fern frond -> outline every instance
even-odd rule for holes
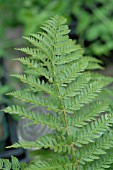
[[[51,50],[47,50],[49,49],[45,46],[45,41],[43,41],[43,43],[39,41],[37,41],[34,37],[30,36],[29,37],[25,37],[23,38],[27,40],[41,51],[49,58],[51,54],[50,51]]]
[[[35,88],[35,91],[41,91],[53,96],[55,96],[57,99],[59,97],[57,93],[54,92],[56,91],[55,87],[51,84],[46,83],[42,80],[41,82],[40,79],[36,78],[33,76],[32,75],[28,76],[24,74],[22,75],[12,75],[15,77],[19,79],[21,80],[19,81],[21,81],[29,85],[30,85],[30,86]]]
[[[55,116],[57,115],[49,114],[41,114],[31,111],[28,110],[23,107],[13,105],[13,106],[8,107],[4,109],[4,111],[5,113],[16,114],[27,119],[31,120],[32,125],[33,124],[42,123],[40,124],[45,125],[47,124],[49,128],[54,129],[52,130],[57,129],[59,131],[63,131],[64,134],[66,132],[66,128],[65,125],[61,124],[61,122],[60,117]]]
[[[106,81],[105,83],[100,81],[100,82],[95,81],[93,82],[88,85],[87,86],[86,88],[81,90],[81,93],[76,96],[73,98],[68,99],[64,100],[64,104],[66,109],[68,113],[73,113],[73,111],[78,110],[86,104],[90,103],[91,100],[92,102],[95,98],[96,97],[98,96],[98,93],[100,93],[102,89],[106,84]]]
[[[102,62],[101,60],[100,62],[100,60],[90,56],[87,56],[87,58],[89,62],[87,68],[87,70],[102,69],[104,68],[100,65]]]
[[[61,113],[62,111],[63,110],[59,109],[58,105],[59,107],[59,102],[55,97],[54,99],[49,97],[47,98],[42,97],[42,98],[37,96],[37,95],[24,91],[21,91],[17,90],[19,91],[15,91],[7,94],[13,96],[14,96],[19,99],[21,99],[21,100],[26,102],[31,103],[34,105],[47,107],[48,110],[52,110],[56,112],[60,111]]]
[[[102,155],[105,155],[106,153],[107,152],[113,148],[113,133],[112,131],[108,131],[103,137],[103,135],[93,143],[91,143],[83,147],[81,151],[79,153],[79,162],[83,164],[85,164],[85,162],[88,163],[86,162],[91,162],[95,160],[100,159],[98,158]]]
[[[47,50],[49,50],[51,52],[50,55],[53,54],[53,51],[50,47],[50,42],[51,42],[49,37],[48,39],[46,35],[45,37],[44,35],[40,33],[41,34],[31,34],[32,37],[36,39],[36,41],[41,42],[44,46],[45,48],[46,46]],[[52,45],[52,44],[51,43],[51,45]]]
[[[62,98],[64,98],[64,99],[68,97],[73,97],[77,95],[77,93],[78,95],[80,91],[86,87],[91,78],[90,73],[88,72],[84,73],[83,73],[78,76],[73,82],[66,87],[62,87],[61,89],[62,93]]]
[[[91,56],[87,56],[87,57],[89,61],[90,62],[95,63],[102,64],[102,61],[98,59]]]
[[[66,84],[70,83],[76,79],[81,73],[82,72],[84,71],[88,64],[87,60],[86,58],[82,58],[84,59],[80,59],[77,63],[71,64],[69,67],[68,65],[66,66],[62,65],[61,68],[59,66],[56,70],[57,74],[56,81],[57,81],[59,85]]]
[[[6,159],[7,160],[3,159],[5,160],[1,159],[0,160],[0,169],[6,168],[10,170],[11,169],[11,165],[10,161]]]
[[[62,157],[62,158],[52,160],[44,161],[38,161],[35,163],[30,165],[30,166],[25,169],[26,170],[37,170],[35,169],[40,170],[50,170],[48,169],[53,170],[61,170],[59,169],[63,170],[67,170],[65,169],[70,170],[77,170],[77,167],[76,162],[71,162],[69,159],[69,158]]]
[[[11,156],[11,162],[7,159],[0,159],[0,169],[5,170],[20,170],[21,166],[21,165],[16,157]]]
[[[90,170],[90,167],[92,167],[92,170],[96,170],[94,169],[99,170],[111,169],[109,168],[112,166],[113,162],[113,149],[111,149],[105,152],[107,153],[103,155],[101,155],[99,160],[95,160],[95,161],[89,164],[85,164],[87,165],[83,168]]]
[[[48,35],[54,39],[54,35],[56,35],[56,32],[58,28],[57,26],[61,27],[60,26],[62,27],[65,23],[66,21],[67,20],[63,17],[55,16],[54,19],[51,19],[45,22],[45,25],[44,23],[42,27],[41,27]],[[70,32],[68,28],[69,27],[65,28],[65,30],[62,29],[61,33],[63,34],[61,35],[66,35]]]
[[[73,116],[69,116],[68,118],[69,124],[71,127],[72,125],[78,127],[83,127],[85,125],[89,124],[89,122],[93,121],[91,120],[96,120],[99,115],[100,117],[101,113],[108,112],[109,112],[109,106],[108,102],[104,101],[106,102],[103,101],[99,102],[101,101],[97,101],[95,102],[94,102],[84,106],[84,107],[79,110],[75,112]]]
[[[67,64],[65,63],[74,62],[76,60],[77,60],[82,57],[83,53],[82,47],[81,49],[79,46],[76,46],[76,50],[70,54],[67,55],[67,58],[65,55],[61,57],[62,56],[56,56],[58,57],[54,59],[55,64],[58,65]]]
[[[53,152],[63,153],[67,152],[68,154],[72,154],[73,150],[72,152],[72,141],[69,140],[64,137],[65,136],[58,137],[54,135],[46,135],[41,137],[37,140],[32,142],[22,141],[18,142],[20,143],[16,143],[9,147],[7,148],[16,148],[21,147],[27,149],[31,148],[30,149],[36,148],[35,149],[47,148],[51,148],[50,149],[55,151]]]
[[[17,50],[21,51],[31,56],[32,56],[33,59],[42,60],[40,61],[44,62],[46,58],[46,55],[45,55],[40,51],[36,48],[26,47],[22,48],[18,48]],[[15,60],[20,60],[21,61],[19,57],[18,59]]]
[[[97,63],[95,63],[89,62],[88,67],[87,65],[87,70],[93,70],[102,69],[104,68]]]
[[[19,58],[21,59],[17,59],[29,68],[37,72],[37,75],[42,75],[43,76],[51,82],[53,80],[50,80],[51,76],[50,72],[46,71],[48,70],[42,66],[41,65],[37,63],[37,61],[29,59],[30,58]]]
[[[113,125],[113,115],[111,114],[107,114],[103,115],[99,118],[96,120],[92,122],[86,126],[77,130],[76,133],[76,138],[75,136],[76,142],[75,141],[76,145],[76,146],[80,147],[85,144],[87,144],[91,142],[94,142],[94,139],[99,138],[101,135],[102,134],[106,132],[107,130],[108,132],[109,127],[113,126],[112,123]]]
[[[106,86],[113,82],[113,78],[103,76],[91,71],[95,69],[101,68],[99,60],[88,56],[84,56],[81,47],[77,45],[75,41],[71,40],[68,35],[69,31],[68,26],[65,24],[66,20],[62,17],[56,16],[46,22],[42,27],[43,31],[35,34],[32,34],[25,38],[35,47],[29,48],[24,48],[18,49],[31,56],[17,59],[26,66],[24,73],[27,74],[15,75],[18,79],[28,86],[23,90],[15,91],[9,94],[20,100],[31,104],[35,108],[39,106],[43,107],[47,110],[47,114],[42,114],[29,110],[32,108],[25,108],[18,106],[7,107],[4,111],[14,114],[17,114],[30,120],[34,124],[39,123],[42,125],[46,125],[55,132],[52,134],[43,136],[37,140],[32,142],[21,141],[13,145],[13,147],[36,148],[48,148],[58,152],[58,159],[54,159],[53,157],[46,161],[42,161],[34,163],[28,166],[25,170],[61,170],[101,170],[112,167],[113,161],[112,155],[113,147],[113,139],[112,135],[113,119],[112,106],[106,93]],[[45,78],[44,80],[40,80],[40,76]],[[40,91],[43,96],[39,95]],[[46,93],[47,97],[44,97]]]

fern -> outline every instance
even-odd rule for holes
[[[69,30],[66,24],[65,26],[66,19],[62,17],[57,16],[47,21],[42,27],[42,31],[36,34],[32,34],[28,37],[25,38],[35,47],[17,49],[29,54],[29,57],[20,58],[19,61],[27,67],[22,75],[13,75],[23,82],[27,84],[27,88],[9,93],[11,95],[27,103],[31,103],[33,107],[41,106],[46,107],[50,114],[41,114],[31,110],[28,106],[24,107],[13,105],[7,108],[3,111],[13,114],[17,114],[30,120],[32,124],[42,123],[42,125],[46,125],[54,131],[54,133],[45,135],[32,142],[20,141],[12,145],[11,147],[36,148],[48,148],[58,153],[58,157],[45,160],[46,161],[36,161],[24,168],[27,170],[33,170],[37,169],[42,170],[56,169],[69,170],[73,169],[73,170],[104,169],[109,169],[113,163],[112,153],[113,147],[113,133],[112,129],[113,123],[113,115],[109,100],[100,97],[104,92],[107,85],[113,82],[112,78],[103,76],[92,72],[93,69],[101,68],[99,64],[100,61],[91,57],[83,55],[83,51],[80,46],[76,45],[76,42],[72,41],[68,36]],[[46,81],[40,80],[40,76],[43,76]],[[48,94],[45,99],[44,94]],[[29,73],[25,71],[29,69]],[[42,96],[38,94],[41,92]],[[52,151],[50,155],[54,154]],[[52,110],[54,114],[51,113]]]
[[[22,170],[27,166],[23,163],[19,163],[17,158],[12,156],[11,157],[11,162],[7,159],[0,159],[0,169],[5,170],[20,170],[21,169]]]

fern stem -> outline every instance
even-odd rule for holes
[[[67,115],[64,107],[63,104],[62,98],[60,97],[61,95],[60,91],[59,84],[56,83],[56,85],[58,92],[61,105],[61,109],[63,110],[65,123],[66,125],[66,131],[69,136],[69,129],[67,119]],[[53,62],[52,63],[53,73],[54,77],[53,75],[54,79],[55,82],[55,79],[56,75],[54,69],[55,71],[54,67],[55,69],[55,66]]]
[[[63,108],[64,112],[63,110],[64,114],[64,118],[66,126],[66,131],[69,136],[69,129],[67,120],[67,116],[66,112],[64,108],[62,99],[59,97],[60,98],[61,108]],[[53,76],[54,74],[53,78],[54,76],[54,82],[56,77],[55,70],[55,63],[51,61],[53,70]],[[58,91],[59,96],[61,96],[59,85],[59,84],[56,83],[56,84]],[[54,40],[54,44],[56,44],[56,38]],[[56,32],[56,34],[57,34],[58,30],[57,28],[55,32]],[[53,51],[53,55],[57,55],[54,53],[54,49]],[[55,35],[54,37],[56,37],[56,35]],[[59,26],[59,25],[58,24],[58,26]]]

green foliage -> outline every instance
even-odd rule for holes
[[[94,69],[101,68],[99,65],[99,61],[91,57],[83,55],[83,51],[80,46],[77,45],[75,41],[71,40],[68,36],[69,30],[67,25],[65,25],[66,19],[62,17],[56,16],[46,22],[42,27],[42,31],[36,34],[32,34],[28,37],[24,37],[34,46],[32,47],[18,49],[30,55],[27,57],[21,58],[18,60],[26,66],[25,71],[29,69],[29,73],[24,73],[21,75],[14,75],[21,81],[27,84],[26,88],[22,90],[11,92],[10,95],[26,103],[30,103],[34,107],[42,106],[47,108],[50,114],[41,114],[31,110],[28,106],[24,107],[14,105],[7,107],[4,111],[12,114],[16,114],[29,119],[32,124],[40,123],[43,125],[47,124],[50,129],[54,130],[54,134],[47,134],[32,142],[20,141],[10,147],[36,148],[34,149],[47,148],[51,150],[51,158],[47,158],[46,160],[42,161],[37,160],[26,167],[25,170],[33,170],[37,169],[42,170],[55,170],[59,169],[66,170],[79,170],[97,170],[110,169],[113,163],[113,132],[112,128],[113,124],[113,114],[111,105],[107,97],[102,98],[98,97],[104,92],[107,85],[113,82],[113,78],[102,76],[91,71]],[[59,153],[57,157],[52,156],[55,152]],[[44,80],[40,80],[40,76],[44,76]],[[37,91],[42,93],[42,95],[38,95]],[[48,95],[45,99],[44,94]],[[51,111],[53,111],[53,115]]]
[[[11,158],[11,162],[7,159],[0,159],[0,169],[5,170],[20,170],[21,167],[21,170],[22,170],[27,166],[23,163],[19,163],[17,158],[12,156]]]
[[[17,18],[17,12],[20,8],[21,6],[18,4],[23,4],[21,0],[10,0],[6,1],[2,0],[0,2],[0,14],[1,16],[0,21],[1,25],[0,30],[0,58],[1,56],[3,57],[12,56],[11,51],[5,50],[8,49],[10,48],[8,47],[14,47],[17,42],[14,38],[12,40],[10,37],[8,32],[12,27],[13,31],[13,37],[15,33],[14,34],[15,30],[14,32],[15,27],[19,25],[19,22]],[[6,12],[7,10],[7,14]]]
[[[80,37],[79,36],[80,43],[83,43],[83,46],[86,41],[87,41],[89,42],[88,47],[86,48],[86,52],[88,48],[88,53],[90,49],[91,54],[100,55],[108,55],[113,49],[113,43],[112,39],[113,35],[113,26],[112,19],[113,11],[112,7],[113,5],[113,1],[111,0],[109,2],[105,0],[97,0],[95,1],[83,1],[85,2],[79,1],[74,3],[72,11],[77,18],[78,24],[77,22],[77,27],[76,29],[77,33]]]
[[[78,37],[80,44],[86,46],[86,40],[88,43],[88,47],[86,48],[86,52],[93,54],[98,56],[98,55],[102,56],[103,55],[109,55],[110,51],[112,51],[113,47],[113,44],[112,39],[113,35],[112,28],[113,30],[112,18],[113,8],[112,10],[113,1],[111,0],[109,2],[105,0],[87,1],[86,0],[82,1],[77,0],[75,1],[73,0],[69,1],[71,0],[64,1],[66,0],[58,1],[57,0],[53,1],[49,0],[45,2],[41,1],[42,2],[36,1],[35,0],[30,2],[28,6],[23,5],[23,7],[18,13],[18,18],[20,22],[24,24],[24,34],[28,34],[37,30],[42,23],[51,16],[58,14],[60,14],[68,18],[68,24],[73,24],[74,21],[75,23],[76,25],[75,30],[72,30]],[[72,15],[77,19],[73,20],[71,16]],[[69,4],[74,4],[72,5]]]
[[[50,17],[57,14],[61,14],[67,16],[69,20],[71,19],[69,15],[70,15],[71,11],[70,5],[70,0],[64,1],[65,0],[60,1],[54,0],[55,1],[49,0],[45,0],[47,1],[41,0],[43,1],[37,0],[25,0],[21,9],[18,11],[17,18],[24,26],[24,34],[28,35],[28,34],[33,32],[37,30],[42,24],[42,23]],[[35,22],[35,26],[34,24]]]
[[[109,2],[105,0],[94,0],[96,1],[86,0],[82,1],[76,0],[60,0],[62,1],[54,0],[40,0],[23,0],[25,1],[19,0],[13,0],[5,1],[5,2],[2,0],[0,3],[0,7],[1,21],[0,36],[1,40],[0,44],[1,48],[0,50],[0,54],[5,56],[9,55],[6,49],[9,47],[17,45],[17,41],[13,40],[9,39],[9,41],[6,36],[7,31],[9,28],[13,28],[13,31],[16,26],[22,26],[23,31],[22,34],[24,35],[28,35],[33,32],[37,31],[37,29],[41,26],[44,21],[48,19],[48,18],[58,14],[64,16],[69,19],[68,20],[68,25],[69,23],[72,27],[72,32],[77,35],[80,43],[86,47],[86,43],[87,45],[86,52],[93,54],[98,56],[98,55],[102,56],[103,55],[109,55],[110,51],[112,51],[113,47],[112,37],[113,35],[112,28],[113,30],[112,17],[113,11],[112,7],[113,5],[113,1],[109,0]],[[4,12],[8,10],[8,15]],[[18,42],[20,42],[21,43],[19,38]]]
[[[3,95],[7,93],[9,89],[9,87],[7,86],[1,86],[0,89],[0,101],[1,103],[3,99]]]

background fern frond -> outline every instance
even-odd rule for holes
[[[21,170],[19,169],[23,170],[26,166],[23,162],[23,164],[19,163],[18,159],[15,157],[11,156],[11,162],[7,159],[0,159],[0,169],[5,170]]]

